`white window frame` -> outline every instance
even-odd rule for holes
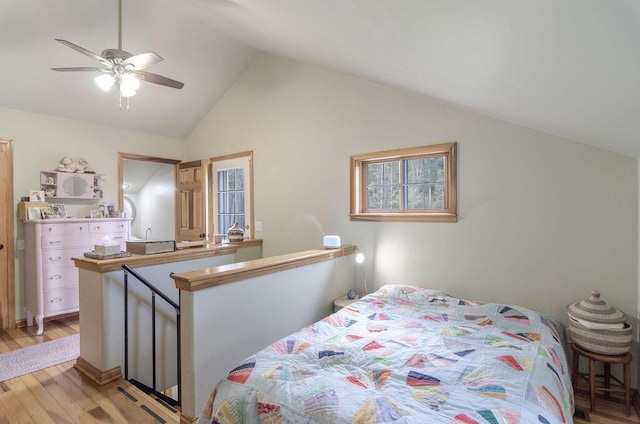
[[[253,151],[248,151],[234,154],[209,158],[209,165],[210,191],[209,195],[211,215],[210,228],[213,228],[215,234],[226,234],[229,228],[217,228],[218,224],[218,197],[217,172],[234,168],[244,168],[244,206],[245,224],[250,228],[242,228],[245,232],[245,238],[255,238],[254,228],[253,185]]]

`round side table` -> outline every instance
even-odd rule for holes
[[[593,411],[595,406],[595,396],[597,391],[605,392],[607,398],[611,392],[617,392],[624,393],[625,409],[626,415],[630,416],[631,388],[631,369],[630,364],[632,360],[632,355],[628,352],[622,355],[607,355],[591,352],[571,342],[573,353],[572,383],[574,392],[576,392],[579,378],[585,379],[589,384],[590,406],[590,410]],[[611,364],[623,364],[623,383],[615,377],[611,375]],[[589,371],[588,375],[579,373],[579,359],[581,355],[589,360]],[[596,361],[604,363],[604,376],[596,375]],[[596,381],[597,377],[603,377],[604,381],[604,386],[596,386]],[[619,384],[611,386],[612,378]]]

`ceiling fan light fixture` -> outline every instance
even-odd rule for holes
[[[124,87],[121,87],[120,92],[121,96],[126,98],[135,96],[137,93],[137,91],[136,90],[128,89]]]
[[[129,74],[125,74],[120,77],[120,81],[119,85],[120,89],[120,93],[122,97],[130,97],[135,96],[140,85],[140,80]]]
[[[140,86],[140,81],[132,75],[130,74],[125,74],[121,76],[121,88],[128,90],[136,91]]]
[[[102,74],[94,79],[96,83],[100,88],[106,92],[110,90],[110,89],[114,84],[114,79],[112,75],[106,74]]]
[[[117,88],[120,102],[120,109],[122,109],[122,97],[126,98],[126,110],[130,109],[128,97],[135,96],[140,85],[140,79],[144,79],[146,82],[182,90],[184,83],[159,75],[144,71],[148,67],[163,60],[161,56],[153,52],[132,55],[122,49],[122,0],[118,0],[118,48],[102,50],[101,56],[66,40],[55,39],[60,43],[92,59],[101,63],[103,67],[76,67],[50,68],[55,71],[66,72],[101,72],[102,74],[94,78],[98,86],[106,92],[115,84]]]

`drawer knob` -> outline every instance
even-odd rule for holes
[[[58,275],[54,275],[50,277],[50,280],[59,280],[63,277],[61,275],[57,274]]]
[[[63,299],[58,297],[58,298],[51,299],[50,303],[53,303],[62,301]]]
[[[53,258],[50,257],[49,260],[51,262],[57,262],[61,260],[61,257]]]
[[[60,241],[50,241],[49,244],[52,245],[58,245],[62,242]]]

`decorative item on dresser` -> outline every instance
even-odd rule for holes
[[[107,219],[82,219],[32,220],[24,221],[25,231],[25,267],[27,318],[27,325],[32,327],[34,315],[38,326],[37,335],[43,334],[43,318],[78,311],[79,304],[78,295],[78,271],[71,258],[82,257],[85,252],[91,251],[96,244],[100,244],[103,237],[107,236],[124,250],[130,233],[130,218],[111,218]]]

